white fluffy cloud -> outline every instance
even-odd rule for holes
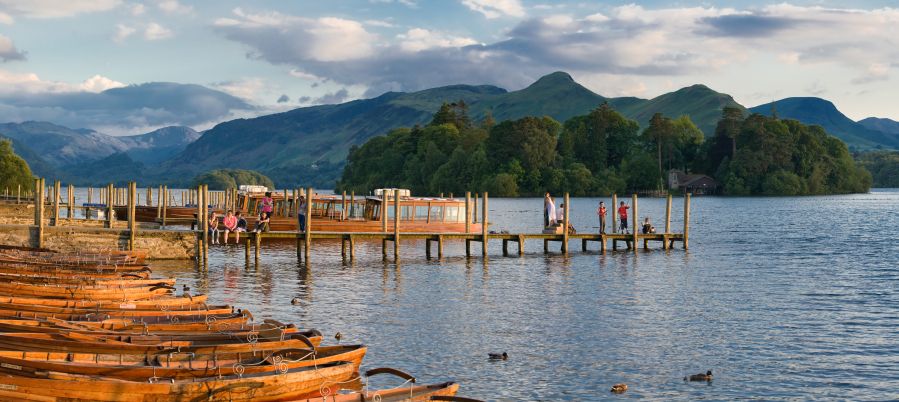
[[[526,13],[524,8],[520,0],[461,0],[462,4],[472,10],[483,14],[485,18],[492,19],[498,18],[503,16],[520,17],[524,17]]]
[[[853,71],[856,77],[845,77],[845,83],[865,84],[888,79],[899,63],[899,48],[895,38],[899,36],[899,9],[853,10],[780,4],[754,9],[703,7],[652,9],[630,4],[587,15],[559,14],[524,19],[506,33],[506,37],[489,44],[479,45],[473,39],[417,28],[387,39],[367,32],[361,23],[344,19],[311,19],[276,13],[249,14],[235,9],[234,17],[217,21],[214,28],[226,37],[249,46],[251,57],[292,66],[298,71],[345,85],[362,85],[369,88],[368,96],[388,90],[413,90],[454,83],[494,83],[510,88],[519,87],[550,71],[564,70],[583,76],[617,77],[622,88],[646,90],[639,77],[703,77],[762,60],[790,64],[797,68],[825,64]],[[513,16],[522,14],[513,2],[464,1],[470,8]]]
[[[32,94],[58,93],[77,92],[100,92],[107,89],[125,86],[125,84],[100,75],[95,75],[80,83],[73,84],[57,81],[43,80],[37,74],[31,73],[15,73],[4,70],[0,70],[0,95],[19,94],[23,93]]]
[[[193,11],[193,6],[187,6],[182,4],[176,0],[163,0],[156,3],[157,7],[161,10],[167,13],[172,14],[187,14]]]
[[[473,39],[464,37],[457,37],[450,35],[421,28],[412,28],[405,33],[397,36],[400,48],[406,51],[415,52],[437,47],[460,47],[479,43]]]
[[[121,43],[125,41],[129,37],[136,32],[136,28],[123,24],[116,24],[116,30],[113,36],[113,40],[117,43]]]
[[[87,92],[98,93],[109,89],[116,88],[125,87],[125,84],[100,75],[94,75],[81,83],[78,87],[79,90]]]
[[[19,15],[28,17],[43,18],[49,18],[70,17],[78,14],[105,11],[115,8],[121,4],[121,0],[0,0],[0,13],[4,13],[8,15]]]
[[[0,35],[0,61],[4,62],[18,60],[25,60],[25,53],[18,50],[11,39],[1,34]]]
[[[158,40],[168,39],[174,36],[173,32],[169,29],[157,23],[153,22],[148,24],[144,30],[144,38],[151,41]]]
[[[222,18],[215,21],[214,28],[232,40],[253,43],[254,57],[285,62],[293,60],[306,60],[322,62],[338,62],[362,59],[375,55],[374,43],[378,36],[366,31],[362,23],[357,21],[333,17],[326,17],[313,19],[282,14],[277,12],[263,13],[247,13],[239,8],[233,10],[234,18]]]

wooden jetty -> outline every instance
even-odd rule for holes
[[[481,243],[481,256],[487,257],[490,241],[502,241],[502,255],[518,254],[523,255],[525,241],[543,241],[543,252],[550,253],[550,243],[560,243],[559,252],[569,254],[569,242],[581,240],[581,251],[587,251],[590,242],[599,243],[599,252],[603,253],[623,247],[636,252],[641,241],[645,250],[652,243],[659,243],[664,250],[672,249],[679,241],[686,250],[689,245],[690,194],[685,194],[683,200],[683,230],[679,233],[671,230],[672,197],[668,195],[663,229],[658,233],[640,233],[638,198],[636,194],[631,195],[630,227],[633,233],[618,233],[617,196],[613,194],[609,220],[611,232],[605,233],[569,233],[569,194],[564,195],[565,204],[560,231],[553,233],[496,233],[489,230],[489,194],[465,193],[464,228],[453,232],[410,230],[403,231],[405,219],[395,219],[402,216],[398,189],[392,195],[383,193],[381,211],[391,209],[392,217],[382,213],[379,231],[320,231],[323,222],[312,215],[312,202],[305,203],[307,222],[304,231],[273,231],[244,233],[242,237],[247,261],[253,256],[258,260],[262,252],[262,242],[269,240],[292,240],[296,245],[297,256],[300,261],[309,261],[314,241],[324,240],[328,241],[341,240],[341,255],[352,260],[356,257],[357,241],[381,242],[382,256],[386,260],[392,247],[394,260],[399,260],[401,245],[405,240],[416,241],[424,240],[426,257],[431,258],[435,242],[437,258],[443,258],[445,242],[465,242],[465,256],[472,257],[472,244]],[[134,250],[141,235],[172,233],[190,234],[195,247],[188,254],[202,266],[207,266],[209,238],[209,208],[232,209],[240,202],[237,190],[210,191],[205,184],[189,190],[180,190],[180,203],[176,193],[164,186],[146,189],[145,196],[141,195],[135,182],[128,183],[128,188],[115,188],[112,184],[96,190],[98,203],[94,203],[94,189],[88,188],[88,202],[76,206],[73,186],[68,186],[66,201],[62,201],[59,180],[48,187],[43,179],[36,179],[33,195],[18,189],[15,196],[4,197],[5,203],[33,203],[34,223],[23,227],[33,232],[31,247],[44,248],[46,235],[62,231],[70,236],[89,235],[115,236],[125,250]],[[312,188],[294,189],[291,196],[283,189],[283,202],[276,207],[286,217],[299,215],[297,197],[305,193],[306,199],[311,200],[315,194]],[[156,210],[156,227],[148,229],[135,218],[148,210]],[[117,211],[127,219],[127,224],[117,223]],[[0,225],[1,229],[18,225]],[[176,208],[178,212],[174,215],[169,214]],[[103,219],[89,219],[95,215]],[[78,209],[82,218],[76,218]],[[95,225],[83,225],[91,221]],[[90,211],[103,211],[95,214]]]
[[[470,202],[472,194],[466,193],[465,215],[466,219],[466,231],[458,233],[439,233],[401,232],[401,220],[394,219],[390,226],[385,219],[381,232],[336,232],[314,231],[314,222],[307,213],[306,231],[302,232],[271,231],[246,233],[244,241],[246,261],[250,261],[251,253],[257,262],[260,257],[263,240],[294,240],[299,261],[309,261],[313,240],[340,240],[342,256],[351,260],[355,258],[355,246],[357,241],[381,241],[382,257],[388,259],[388,243],[392,244],[394,261],[399,261],[401,240],[425,240],[425,254],[428,259],[432,256],[432,243],[437,243],[437,257],[442,258],[446,241],[465,241],[465,257],[472,256],[471,243],[481,243],[481,256],[488,257],[488,245],[491,240],[502,241],[503,256],[510,256],[509,243],[517,243],[517,255],[524,255],[524,244],[526,240],[543,240],[544,253],[550,253],[550,242],[560,242],[560,253],[567,254],[570,240],[581,240],[581,251],[587,251],[589,242],[599,242],[599,252],[605,253],[610,243],[612,250],[618,250],[621,241],[628,250],[636,251],[641,240],[645,249],[649,249],[649,242],[659,242],[664,250],[673,249],[676,242],[680,242],[684,249],[688,249],[688,241],[691,194],[684,194],[684,224],[682,233],[671,232],[672,195],[667,196],[665,227],[664,232],[643,234],[639,229],[638,199],[636,194],[632,195],[632,210],[630,215],[633,233],[615,233],[617,216],[613,210],[612,223],[613,233],[569,233],[569,194],[565,194],[564,216],[561,234],[533,233],[497,233],[488,231],[489,220],[488,205],[489,195],[485,192],[482,198],[480,218]],[[394,216],[399,216],[399,197],[393,197]],[[479,217],[481,232],[471,232],[470,227]],[[307,190],[307,197],[311,197],[312,188]]]

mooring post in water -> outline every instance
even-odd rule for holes
[[[611,216],[612,220],[611,219],[612,227],[612,234],[617,233],[618,225],[617,223],[618,219],[617,213],[618,209],[617,194],[612,194],[612,212]]]
[[[632,227],[631,227],[633,235],[632,245],[632,249],[635,253],[637,250],[638,232],[638,215],[637,194],[633,192],[632,197],[632,215],[631,219],[632,223]]]
[[[191,225],[197,229],[196,233],[197,237],[196,245],[197,243],[197,258],[198,266],[202,266],[203,260],[203,236],[201,232],[202,230],[202,217],[203,213],[201,204],[196,202],[196,220],[195,225]],[[198,185],[196,190],[199,194],[202,188],[202,185]],[[195,190],[191,189],[190,191],[192,192]],[[161,203],[160,206],[161,209]]]
[[[305,225],[304,248],[304,260],[308,263],[310,257],[312,236],[311,230],[313,221],[312,211],[313,209],[313,187],[306,188],[306,221]]]
[[[563,237],[561,250],[563,254],[568,254],[568,246],[569,236],[568,232],[569,226],[569,193],[565,191],[564,196],[563,219],[563,226],[562,224],[563,233],[562,237]]]
[[[478,223],[478,204],[479,194],[475,193],[473,204],[473,223]]]
[[[399,262],[400,254],[400,240],[399,242],[400,234],[400,205],[399,207],[400,199],[400,190],[397,188],[394,192],[394,233],[393,237],[394,243],[394,260]]]
[[[147,186],[146,191],[145,204],[143,205],[147,206],[150,206],[152,202],[152,188],[149,186]]]
[[[482,256],[486,258],[488,253],[488,193],[486,190],[483,196],[482,215]]]
[[[208,252],[210,239],[209,234],[210,227],[209,226],[209,194],[208,185],[203,184],[202,204],[203,215],[204,243],[204,254],[203,258],[205,267],[208,262]]]
[[[471,232],[471,211],[470,207],[471,199],[471,193],[466,191],[465,196],[465,207],[464,205],[465,211],[465,233],[467,234]]]
[[[250,233],[246,233],[245,242],[245,262],[248,266],[250,261],[251,245],[251,238]]]
[[[53,226],[59,226],[59,218],[60,220],[59,211],[60,197],[59,193],[61,186],[59,179],[54,181],[53,202]]]
[[[160,185],[157,192],[157,220],[160,220],[162,216],[162,203],[163,191],[163,187],[164,186]]]
[[[113,184],[107,184],[106,195],[107,202],[106,205],[107,212],[106,227],[108,228],[112,228],[115,220],[113,215],[114,213],[113,199],[112,196],[114,188]]]
[[[347,205],[347,195],[346,191],[342,191],[342,204],[341,215],[340,220],[345,220],[347,216],[347,211],[346,213]]]
[[[66,189],[66,219],[71,220],[75,218],[75,186],[70,184]]]
[[[167,221],[167,208],[169,201],[169,191],[167,185],[164,185],[163,188],[162,207],[161,211],[162,227],[165,228]]]
[[[666,250],[670,249],[669,240],[671,229],[670,225],[672,205],[672,195],[669,193],[666,198],[666,208],[665,227],[663,239],[663,249]]]
[[[43,235],[44,225],[43,221],[44,207],[43,199],[44,183],[44,178],[37,178],[35,182],[34,190],[35,216],[34,222],[36,227],[36,232],[35,246],[38,248],[43,248]]]
[[[137,228],[135,216],[137,197],[137,186],[135,182],[129,182],[128,197],[128,217],[129,239],[128,244],[129,250],[134,250],[134,246],[136,234],[136,228]]]
[[[685,193],[684,198],[684,210],[683,233],[683,247],[685,250],[688,249],[689,224],[690,214],[690,205],[691,193]]]
[[[350,209],[349,218],[351,219],[355,217],[356,204],[355,203],[355,191],[353,190],[351,191],[350,202]]]

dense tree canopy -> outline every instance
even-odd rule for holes
[[[233,169],[219,169],[206,172],[197,176],[193,179],[192,186],[196,186],[200,184],[204,184],[208,185],[210,190],[224,190],[230,188],[236,188],[240,185],[262,185],[270,188],[274,188],[273,180],[258,172],[249,170]]]
[[[9,189],[14,192],[21,186],[22,190],[31,190],[33,186],[33,182],[34,178],[28,165],[25,161],[14,152],[11,141],[3,138],[0,142],[0,189]]]
[[[460,102],[443,105],[427,126],[397,129],[351,149],[343,175],[337,186],[337,191],[348,190],[363,194],[380,187],[404,187],[416,194],[461,193],[465,191],[488,191],[497,196],[539,195],[546,191],[557,193],[566,191],[576,195],[602,195],[664,188],[669,169],[706,172],[719,180],[726,194],[822,194],[866,191],[870,185],[870,175],[854,163],[844,143],[815,126],[806,126],[798,122],[755,115],[744,117],[739,109],[726,107],[713,137],[707,141],[687,115],[672,119],[657,113],[641,133],[638,123],[624,117],[605,103],[586,115],[576,116],[561,124],[548,117],[529,117],[496,123],[488,116],[482,123],[474,123],[468,118],[466,104]]]
[[[899,151],[878,151],[860,154],[855,157],[863,167],[870,171],[873,177],[873,186],[884,188],[899,188]]]

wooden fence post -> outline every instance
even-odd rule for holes
[[[54,180],[53,203],[54,210],[53,215],[53,226],[60,226],[59,222],[60,216],[59,212],[60,204],[60,195],[59,193],[61,188],[61,184],[59,180]]]

